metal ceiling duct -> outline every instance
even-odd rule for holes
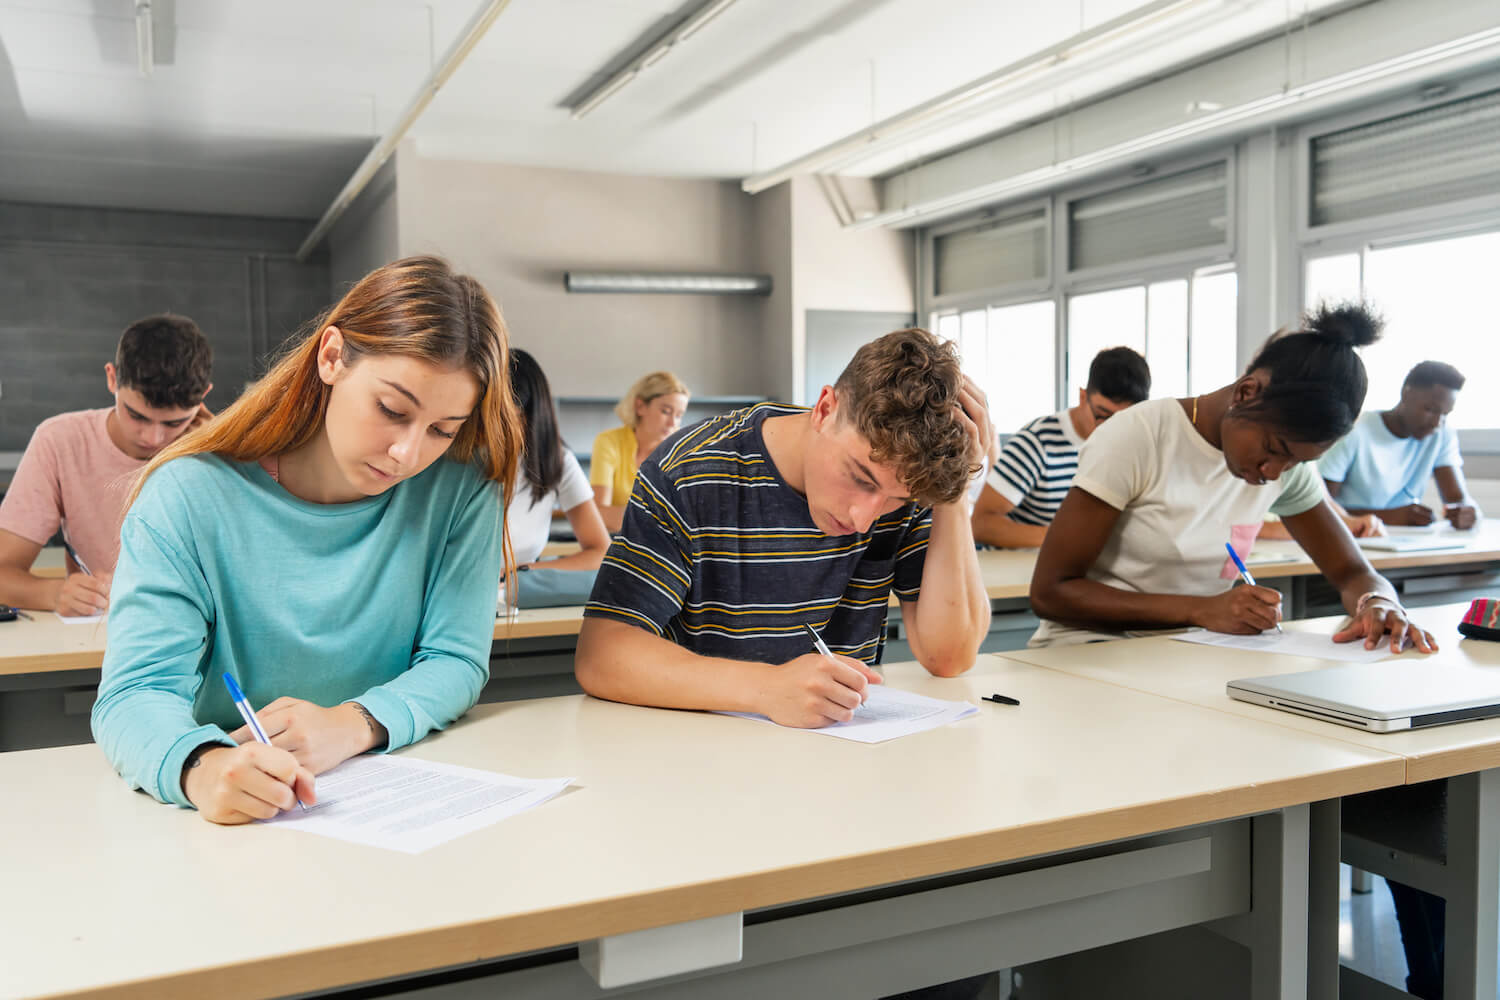
[[[762,274],[726,274],[683,272],[641,272],[569,271],[564,274],[565,289],[571,293],[638,294],[764,295],[770,295],[772,288],[771,276]]]

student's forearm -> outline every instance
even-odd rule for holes
[[[1137,628],[1173,628],[1200,624],[1197,619],[1205,599],[1189,595],[1169,594],[1146,594],[1118,589],[1090,579],[1080,577],[1040,587],[1033,581],[1031,600],[1033,610],[1038,616],[1075,627],[1121,630]]]
[[[617,533],[621,530],[625,507],[600,504],[599,508],[600,514],[608,531],[612,535]]]
[[[542,569],[577,570],[593,570],[598,569],[607,550],[604,548],[588,549],[551,559],[539,560],[532,564],[535,568]]]
[[[976,541],[1002,548],[1036,548],[1041,546],[1047,531],[1046,526],[1028,525],[1014,520],[1002,513],[986,511],[976,511],[972,519],[973,534]]]
[[[758,695],[767,672],[776,668],[770,665],[700,656],[636,626],[600,618],[585,618],[575,657],[575,673],[580,686],[591,695],[613,701],[667,708],[756,712],[761,711]]]
[[[990,607],[975,551],[969,513],[963,500],[952,504],[935,507],[924,565],[921,592],[912,610],[909,630],[913,636],[913,650],[925,669],[938,676],[955,676],[971,668],[990,626]]]
[[[61,578],[50,579],[36,576],[27,570],[7,566],[0,568],[0,603],[31,610],[52,611],[57,608],[59,594],[65,581]]]

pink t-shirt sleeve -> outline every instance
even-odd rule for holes
[[[57,531],[60,526],[63,512],[58,455],[49,427],[42,425],[33,435],[22,457],[0,508],[0,528],[43,546]]]

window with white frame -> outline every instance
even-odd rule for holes
[[[1011,433],[1031,420],[1056,409],[1055,303],[1050,299],[1018,304],[971,309],[938,317],[937,334],[956,343],[962,356],[964,372],[987,394],[992,420],[1001,433]]]
[[[1495,312],[1489,284],[1495,277],[1495,262],[1500,259],[1500,231],[1382,246],[1368,246],[1352,252],[1309,258],[1305,267],[1305,305],[1364,298],[1386,319],[1383,339],[1363,351],[1369,382],[1366,410],[1384,410],[1396,405],[1406,373],[1421,360],[1445,361],[1457,367],[1468,379],[1448,422],[1457,429],[1494,428],[1498,422],[1492,401],[1500,397],[1500,317]]]
[[[1144,355],[1152,372],[1152,397],[1182,396],[1206,392],[1232,381],[1236,374],[1237,276],[1232,268],[1204,268],[1183,277],[1070,296],[1067,301],[1067,382],[1064,397],[1071,402],[1076,390],[1085,387],[1090,364],[1098,351],[1117,346],[1128,346]]]

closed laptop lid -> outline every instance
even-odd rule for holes
[[[1229,688],[1377,720],[1416,718],[1500,704],[1500,668],[1480,668],[1411,655],[1371,664],[1350,664],[1310,671],[1230,681]]]

